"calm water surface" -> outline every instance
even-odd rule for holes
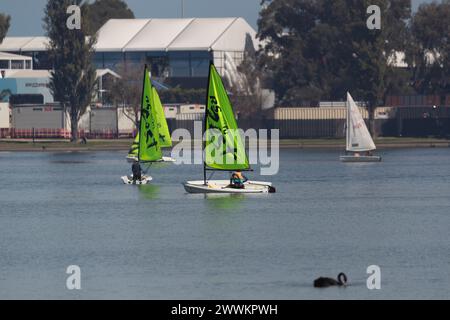
[[[140,187],[121,185],[120,176],[131,171],[122,152],[77,153],[0,153],[0,298],[77,299],[105,298],[146,299],[350,299],[450,298],[450,148],[383,151],[385,162],[378,164],[343,164],[338,161],[339,151],[281,150],[281,169],[277,176],[260,179],[273,181],[279,192],[274,195],[244,196],[208,196],[186,194],[181,184],[183,180],[202,179],[201,166],[158,165],[151,169],[154,185]],[[314,289],[311,282],[318,276],[335,276],[342,271],[347,272],[351,285],[344,289]],[[75,292],[66,290],[66,268],[70,265],[80,265],[82,274],[82,290]],[[374,263],[382,268],[382,290],[370,292],[366,286],[366,268]]]

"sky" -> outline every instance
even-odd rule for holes
[[[244,17],[250,25],[257,30],[257,22],[261,0],[184,0],[185,4],[185,17]],[[0,0],[0,12],[9,14],[12,18],[12,23],[7,36],[37,36],[45,34],[42,28],[43,9],[47,0]],[[181,0],[127,0],[125,1],[134,12],[137,18],[176,18],[181,17]],[[415,9],[420,3],[431,2],[433,0],[412,0]]]

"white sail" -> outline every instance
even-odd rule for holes
[[[346,149],[350,152],[361,152],[375,150],[376,147],[370,134],[368,130],[364,120],[358,108],[351,95],[347,92],[347,123],[346,134],[347,144]]]

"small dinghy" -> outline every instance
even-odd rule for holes
[[[124,184],[131,185],[144,185],[148,184],[153,180],[152,177],[148,176],[143,176],[141,180],[137,180],[136,182],[133,181],[133,177],[129,176],[123,176],[121,178]]]
[[[231,187],[229,181],[223,180],[213,180],[207,181],[206,186],[203,180],[199,181],[188,181],[183,184],[185,189],[188,193],[222,193],[251,194],[274,193],[277,192],[270,182],[262,182],[248,181],[244,183],[244,189],[238,189]]]
[[[163,156],[161,160],[157,161],[154,162],[159,163],[172,163],[176,162],[176,160],[170,157],[167,157]],[[136,156],[127,156],[127,158],[126,158],[129,163],[133,163],[139,160],[138,159]]]
[[[200,193],[207,194],[209,193],[236,194],[275,193],[275,188],[268,182],[247,181],[240,173],[242,171],[251,171],[247,155],[245,151],[245,147],[242,140],[228,95],[221,78],[212,62],[210,66],[207,92],[208,92],[205,111],[205,136],[204,147],[203,180],[199,181],[188,181],[183,184],[185,189],[189,193]],[[230,185],[230,180],[213,180],[207,179],[207,171],[233,172],[238,182],[234,181],[234,187]],[[240,177],[236,174],[239,172]]]
[[[136,162],[140,164],[148,164],[164,162],[176,162],[173,158],[163,157],[162,151],[162,147],[172,147],[172,142],[162,105],[157,92],[151,83],[147,65],[145,65],[143,84],[143,91],[140,116],[140,127],[127,157],[127,162]],[[121,177],[122,181],[126,184],[147,184],[153,179],[149,176],[145,176],[145,171],[143,177],[140,181],[133,182],[132,177],[125,176]]]
[[[372,162],[381,162],[382,160],[381,156],[373,155],[372,151],[376,150],[376,147],[358,107],[349,92],[347,95],[347,109],[346,132],[346,154],[340,157],[340,161],[347,163]]]

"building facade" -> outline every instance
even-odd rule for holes
[[[146,63],[150,66],[153,76],[162,80],[170,86],[178,86],[190,88],[204,87],[208,73],[209,62],[213,61],[222,76],[230,77],[243,59],[246,46],[250,38],[255,49],[257,45],[256,32],[243,18],[193,18],[189,19],[111,19],[99,30],[94,62],[98,69],[110,69],[116,72],[121,64]],[[0,52],[6,52],[31,57],[35,69],[42,70],[48,70],[52,68],[49,62],[47,51],[48,39],[44,37],[6,37],[0,47]]]

